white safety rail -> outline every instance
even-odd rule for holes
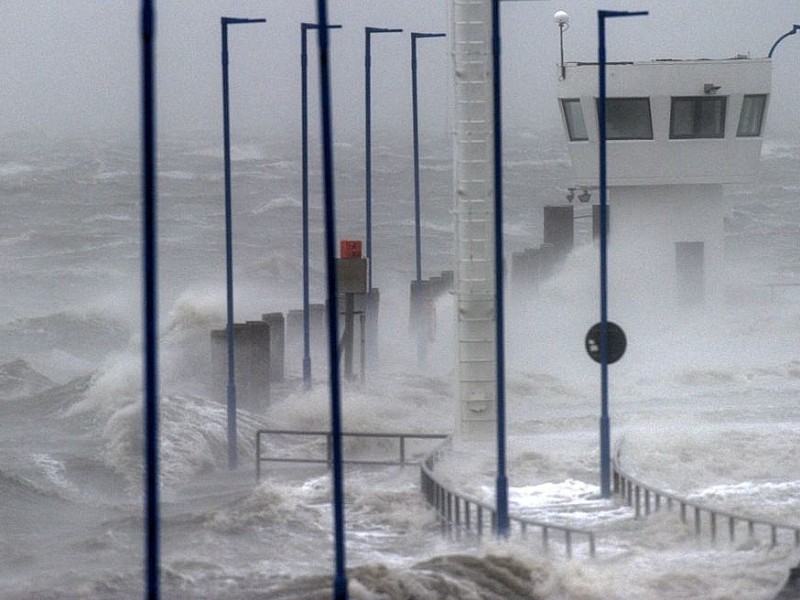
[[[493,138],[491,0],[453,0],[451,38],[454,68],[455,130],[454,134],[455,220],[456,252],[455,285],[457,300],[457,372],[460,409],[459,432],[465,435],[481,435],[491,431],[496,412],[495,319],[493,203],[494,190],[493,171]]]

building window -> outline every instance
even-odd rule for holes
[[[562,99],[561,102],[570,141],[588,141],[588,134],[581,106],[579,99]]]
[[[701,96],[699,97],[673,97],[671,110],[670,137],[674,139],[709,138],[723,138],[725,129],[726,97]]]
[[[606,139],[614,140],[653,139],[653,133],[649,98],[606,98]]]
[[[761,135],[762,125],[767,96],[763,94],[757,95],[744,95],[743,102],[737,132],[737,137],[756,137]]]

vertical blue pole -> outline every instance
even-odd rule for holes
[[[228,35],[227,28],[229,21],[224,16],[221,20],[221,27],[223,107],[224,177],[225,213],[226,284],[227,302],[227,326],[226,330],[227,350],[227,419],[228,463],[229,469],[234,470],[238,465],[236,407],[235,367],[233,269],[232,242],[231,173],[230,154],[229,80],[228,57]]]
[[[314,25],[306,23],[301,23],[301,119],[302,141],[302,232],[303,254],[303,330],[304,334],[303,377],[304,390],[309,390],[311,386],[310,326],[309,251],[308,162],[308,133],[307,62],[307,31]]]
[[[626,11],[607,11],[599,10],[598,15],[598,44],[599,94],[598,109],[599,131],[600,242],[600,325],[601,403],[600,432],[600,474],[601,496],[608,499],[611,495],[611,470],[610,429],[608,386],[608,356],[607,259],[607,150],[606,97],[606,54],[605,19],[611,17],[639,16],[649,14],[645,11],[634,12]]]
[[[608,401],[607,294],[607,161],[606,154],[607,138],[606,115],[606,59],[605,36],[605,11],[598,11],[598,54],[599,76],[599,103],[598,107],[599,129],[599,172],[600,206],[600,321],[601,395],[600,442],[600,472],[601,494],[603,498],[610,498],[610,425]]]
[[[221,49],[223,100],[224,183],[225,203],[225,224],[227,323],[226,333],[227,345],[227,410],[228,464],[230,470],[235,470],[238,465],[237,417],[237,405],[235,379],[235,349],[233,265],[232,227],[231,176],[230,141],[229,80],[228,25],[252,23],[263,23],[266,19],[249,19],[221,17]]]
[[[418,116],[417,58],[417,42],[418,34],[412,31],[411,36],[411,59],[412,81],[412,118],[413,152],[414,190],[415,234],[415,253],[416,281],[420,282],[422,278],[421,273],[421,230],[420,219],[421,219],[420,198],[419,141]]]
[[[303,323],[304,341],[303,374],[304,389],[308,391],[311,387],[310,323],[310,293],[309,284],[310,274],[309,253],[310,249],[309,232],[309,214],[308,151],[308,90],[307,73],[308,67],[307,44],[307,30],[319,28],[317,24],[307,23],[301,23],[301,118],[302,140],[302,219],[303,255]],[[342,25],[328,25],[328,29],[339,29]]]
[[[365,26],[365,219],[366,255],[368,259],[367,287],[370,294],[372,290],[372,272],[373,266],[372,243],[372,205],[371,198],[372,176],[371,135],[371,38],[372,28]]]
[[[152,0],[143,0],[141,5],[142,133],[142,176],[143,198],[142,222],[143,240],[143,308],[145,459],[145,545],[146,599],[156,600],[160,597],[159,588],[159,535],[158,456],[158,396],[159,392],[158,365],[157,246],[156,136],[155,127],[155,68],[154,64],[155,26],[155,12]]]
[[[338,312],[337,281],[335,263],[335,246],[336,242],[335,221],[334,165],[330,77],[330,62],[327,8],[327,0],[317,0],[320,71],[321,113],[323,168],[325,235],[326,284],[328,311],[328,350],[331,398],[331,419],[333,498],[335,557],[335,571],[333,583],[333,600],[348,600],[348,584],[346,572],[343,463],[341,436],[341,386],[337,345],[338,337]]]
[[[415,230],[415,251],[416,281],[420,282],[422,278],[421,226],[420,179],[419,152],[419,134],[418,101],[417,58],[417,38],[445,37],[445,33],[427,33],[411,32],[411,59],[412,81],[412,122],[413,144],[414,190]]]
[[[403,29],[393,29],[370,27],[365,27],[365,195],[366,213],[365,217],[366,225],[366,253],[368,260],[368,272],[367,276],[368,290],[371,295],[373,287],[372,281],[373,265],[372,242],[372,163],[371,140],[371,34],[376,33],[400,33]]]
[[[498,537],[507,537],[509,530],[508,499],[508,483],[506,471],[506,435],[505,370],[503,248],[503,205],[502,134],[501,72],[500,0],[492,0],[492,41],[494,130],[493,135],[494,149],[494,214],[496,323],[497,447],[497,472],[496,491],[497,533]]]

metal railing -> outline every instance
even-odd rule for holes
[[[330,465],[332,461],[332,436],[330,431],[285,430],[277,429],[261,429],[256,432],[256,480],[260,482],[262,462],[300,463],[311,464],[323,464]],[[326,443],[326,453],[324,458],[318,457],[303,458],[279,456],[262,456],[262,449],[265,445],[262,439],[267,436],[325,437]],[[398,440],[398,458],[390,460],[356,459],[344,459],[343,464],[349,464],[383,466],[402,466],[420,464],[422,458],[417,459],[409,458],[406,440],[438,440],[445,439],[447,435],[441,434],[378,433],[342,433],[342,438],[362,438],[392,440]]]
[[[449,444],[449,439],[424,460],[421,466],[421,490],[428,504],[433,507],[439,518],[443,534],[454,534],[458,539],[462,533],[473,534],[480,538],[487,531],[494,535],[496,531],[496,512],[494,507],[451,490],[434,475],[434,466],[439,457]],[[575,538],[584,539],[588,545],[589,556],[594,557],[596,553],[595,533],[585,529],[553,524],[523,517],[509,516],[509,535],[519,534],[525,540],[532,530],[539,530],[543,550],[548,553],[552,544],[551,532],[563,537],[566,556],[572,558]]]
[[[665,506],[668,513],[677,508],[680,512],[681,521],[688,525],[692,522],[696,536],[700,536],[704,531],[708,533],[712,542],[717,540],[720,527],[727,528],[729,542],[736,542],[738,529],[745,529],[749,538],[757,538],[757,533],[769,532],[770,545],[774,547],[783,542],[793,543],[795,547],[800,547],[800,526],[795,526],[755,517],[741,515],[707,506],[699,502],[686,499],[645,484],[622,471],[616,459],[612,468],[614,493],[620,496],[627,505],[634,508],[636,518],[646,517],[655,512],[661,511]]]

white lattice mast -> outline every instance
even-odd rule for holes
[[[454,146],[455,279],[457,310],[457,368],[459,413],[457,419],[457,431],[467,437],[481,437],[493,435],[496,421],[496,391],[494,235],[493,223],[494,213],[492,66],[492,0],[453,0],[451,41],[454,70],[455,129]]]

